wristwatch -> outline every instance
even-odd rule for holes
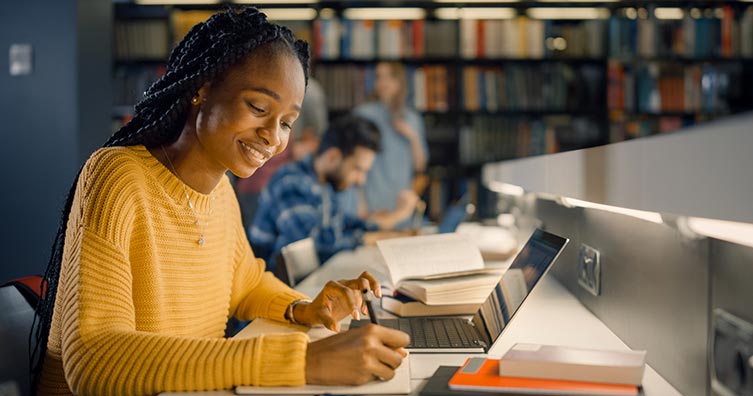
[[[295,306],[302,303],[306,303],[307,304],[312,302],[312,300],[306,299],[301,299],[294,301],[288,305],[284,316],[286,320],[293,324],[303,324],[296,321],[294,314],[294,310]]]

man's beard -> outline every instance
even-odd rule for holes
[[[340,166],[335,171],[329,172],[325,175],[325,179],[333,188],[337,192],[343,192],[346,188],[345,184],[340,175]]]

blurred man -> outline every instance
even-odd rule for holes
[[[334,122],[323,135],[317,154],[283,166],[272,177],[261,195],[249,236],[256,257],[266,259],[268,271],[275,268],[274,256],[287,244],[309,237],[313,238],[320,261],[324,261],[339,251],[352,249],[361,244],[365,232],[391,229],[400,222],[411,216],[418,199],[416,193],[408,192],[398,196],[395,211],[380,213],[364,220],[344,212],[339,205],[335,194],[354,185],[363,185],[377,153],[380,149],[380,138],[378,130],[371,122],[350,114]]]

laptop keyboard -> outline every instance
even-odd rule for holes
[[[465,320],[458,318],[443,318],[439,319],[423,318],[400,318],[398,321],[399,330],[403,331],[411,336],[411,344],[407,347],[422,348],[471,348],[479,346],[475,329]]]

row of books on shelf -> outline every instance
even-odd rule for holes
[[[687,65],[650,63],[632,67],[610,61],[608,69],[607,101],[609,110],[623,110],[629,112],[658,113],[667,112],[697,112],[725,114],[734,111],[737,103],[750,105],[753,95],[744,88],[744,65],[739,63],[730,63],[714,64],[710,63]]]
[[[314,55],[321,59],[350,59],[446,57],[482,58],[525,58],[538,59],[546,57],[585,57],[596,58],[604,56],[606,23],[600,20],[564,23],[527,18],[522,16],[513,19],[493,20],[464,19],[459,22],[423,20],[401,21],[396,20],[386,21],[354,20],[333,18],[316,20],[313,25]],[[458,43],[458,28],[460,39]]]
[[[139,59],[158,59],[162,60],[166,59],[171,48],[171,44],[169,40],[169,29],[167,21],[160,19],[136,19],[132,20],[116,20],[114,24],[114,52],[115,58],[120,60]]]
[[[353,20],[334,18],[316,20],[313,25],[314,56],[321,59],[357,59],[392,58],[450,57],[457,56],[457,23],[453,21],[440,21],[423,20],[401,21],[395,20],[389,21]]]
[[[622,59],[636,57],[681,57],[696,58],[719,57],[753,57],[753,6],[737,12],[731,5],[724,5],[716,9],[698,10],[683,10],[684,18],[680,20],[628,17],[619,12],[607,20],[557,21],[532,19],[524,16],[501,20],[463,19],[459,22],[451,20],[351,20],[337,17],[317,19],[312,23],[305,21],[280,21],[289,26],[298,36],[313,43],[312,52],[318,59],[432,58],[449,58],[461,56],[467,59],[502,58],[524,58],[537,59],[553,57],[602,58],[606,55]],[[195,11],[173,11],[169,19],[116,19],[114,30],[115,54],[118,59],[164,59],[169,55],[171,35],[178,41],[192,25],[206,19],[213,12],[199,10]]]
[[[451,109],[470,111],[488,111],[515,110],[553,112],[572,110],[582,111],[603,109],[605,72],[603,67],[587,64],[573,65],[561,63],[545,63],[533,65],[509,65],[502,67],[489,67],[467,66],[462,68],[461,85],[456,84],[456,68],[446,66],[434,65],[407,67],[408,95],[408,105],[420,111],[445,111]],[[347,110],[364,101],[373,89],[375,78],[373,65],[318,65],[314,74],[327,93],[329,108],[337,111]],[[462,95],[456,94],[459,89]]]
[[[602,20],[593,20],[563,23],[562,21],[545,21],[521,16],[513,19],[499,20],[462,19],[460,23],[460,53],[465,59],[506,58],[540,59],[547,57],[562,57],[595,58],[603,57],[605,53],[605,38],[606,22]]]
[[[609,128],[609,142],[618,142],[651,135],[673,132],[693,125],[711,117],[689,117],[667,116],[655,117],[631,119],[611,122]]]
[[[459,163],[467,165],[480,164],[488,162],[545,154],[587,147],[603,143],[601,131],[604,127],[600,121],[591,117],[549,116],[534,118],[515,116],[495,116],[477,115],[472,117],[469,124],[461,127],[459,139]]]
[[[587,110],[603,109],[604,98],[603,87],[605,75],[603,67],[588,64],[574,65],[562,63],[545,63],[532,65],[510,65],[502,67],[485,67],[467,66],[463,68],[463,98],[462,109],[469,111],[483,110],[491,112],[502,110],[546,111]]]
[[[368,99],[369,94],[373,89],[375,81],[375,71],[374,66],[350,65],[318,65],[315,71],[315,77],[322,85],[326,93],[329,108],[335,111],[348,110]],[[455,98],[454,69],[450,67],[437,65],[428,66],[410,67],[406,68],[409,94],[408,104],[420,111],[443,111],[457,107],[453,100]]]
[[[753,57],[753,7],[749,7],[736,18],[734,8],[726,4],[716,11],[709,9],[702,13],[700,10],[685,10],[683,20],[663,20],[652,18],[640,18],[614,17],[609,20],[609,40],[610,56],[623,59],[637,56],[644,57],[673,57],[696,58],[723,57]],[[693,12],[697,12],[701,15],[692,16]]]

